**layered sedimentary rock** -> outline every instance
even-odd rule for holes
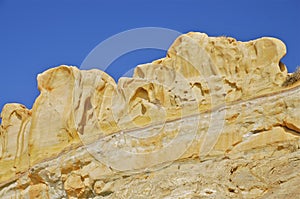
[[[38,86],[41,93],[30,110],[20,104],[6,104],[1,113],[2,123],[0,127],[0,198],[259,198],[294,198],[299,195],[300,143],[300,81],[287,82],[290,76],[284,64],[279,62],[286,52],[285,44],[276,38],[262,38],[244,43],[228,37],[210,37],[202,33],[189,33],[178,37],[169,50],[166,57],[148,64],[140,65],[136,67],[132,78],[120,78],[117,84],[108,74],[98,70],[81,71],[75,67],[61,66],[48,70],[38,76]]]

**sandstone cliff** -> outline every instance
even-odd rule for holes
[[[244,43],[228,37],[209,37],[205,34],[192,32],[178,37],[169,50],[166,57],[148,64],[140,65],[136,67],[132,78],[120,78],[117,84],[108,74],[98,70],[81,71],[75,67],[61,66],[48,70],[38,76],[38,87],[41,93],[30,110],[19,104],[6,104],[1,113],[2,123],[0,127],[0,198],[297,198],[300,194],[300,138],[300,81],[285,82],[290,76],[284,64],[279,62],[286,52],[285,44],[278,39],[266,37]]]

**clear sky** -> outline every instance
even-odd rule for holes
[[[286,64],[290,72],[294,71],[297,65],[300,65],[300,38],[299,34],[300,22],[300,0],[294,0],[125,0],[20,0],[0,0],[0,110],[5,103],[14,102],[22,103],[30,108],[39,93],[37,89],[36,76],[47,69],[62,64],[80,66],[86,55],[102,41],[120,32],[130,29],[142,27],[158,27],[169,28],[184,33],[191,31],[201,31],[213,36],[225,35],[231,36],[243,41],[265,36],[276,37],[284,41],[287,46],[288,52],[286,56],[282,61]],[[138,50],[121,57],[113,63],[121,71],[108,71],[114,78],[118,78],[124,68],[129,68],[141,63],[146,63],[165,56],[164,50]]]

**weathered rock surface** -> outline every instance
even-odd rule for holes
[[[62,66],[48,70],[38,76],[38,86],[41,93],[31,111],[19,104],[6,104],[1,113],[2,123],[0,127],[0,198],[7,198],[297,198],[300,194],[300,81],[285,84],[289,75],[285,66],[280,60],[286,54],[286,47],[280,40],[273,38],[262,38],[244,43],[228,37],[210,37],[201,33],[189,33],[179,37],[170,48],[165,58],[150,63],[137,66],[132,78],[121,78],[117,83],[107,74],[98,70],[81,71],[74,67]]]

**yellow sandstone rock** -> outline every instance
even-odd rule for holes
[[[287,51],[284,43],[277,39],[266,37],[247,42],[241,42],[229,37],[210,37],[202,33],[191,32],[176,39],[164,58],[136,67],[132,78],[120,78],[117,84],[108,74],[98,70],[81,71],[75,67],[61,66],[48,70],[38,76],[38,87],[41,92],[30,111],[20,104],[6,104],[1,112],[2,123],[0,127],[0,198],[275,198],[295,198],[299,195],[300,143],[300,81],[294,80],[290,84],[290,78],[297,76],[288,74],[286,67],[280,61]]]

